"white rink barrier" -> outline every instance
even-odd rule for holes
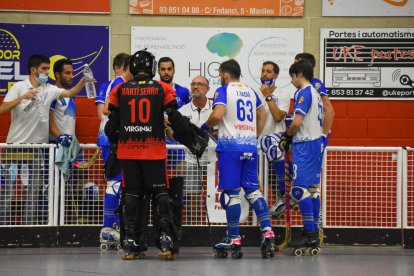
[[[71,173],[67,180],[54,164],[56,146],[47,144],[36,145],[32,144],[18,145],[1,143],[0,151],[0,227],[31,226],[102,226],[104,196],[106,188],[106,181],[104,175],[104,164],[98,147],[94,144],[81,144],[82,150],[77,161],[70,165]],[[390,147],[328,147],[325,153],[322,174],[322,190],[323,222],[325,228],[385,228],[392,229],[405,228],[410,229],[414,228],[414,150],[410,148]],[[201,167],[200,172],[192,156],[184,157],[190,153],[184,151],[185,147],[180,145],[167,145],[168,152],[167,165],[169,178],[176,177],[184,177],[184,185],[182,221],[184,226],[207,226],[205,198],[213,227],[225,225],[223,218],[224,210],[220,208],[217,186],[217,169],[214,148],[209,148],[200,161]],[[271,165],[259,151],[259,182],[263,188],[262,192],[270,207],[276,199],[276,178]],[[257,225],[257,221],[251,210],[246,209],[242,222],[243,226]],[[301,226],[300,212],[295,210],[292,214],[292,225]],[[284,221],[272,220],[273,225],[284,226]]]

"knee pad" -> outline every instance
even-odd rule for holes
[[[245,198],[249,201],[252,206],[254,202],[260,198],[264,198],[263,197],[260,191],[258,190],[256,190],[250,193],[245,195]]]
[[[311,195],[308,189],[299,186],[295,186],[291,188],[290,195],[293,201],[298,204],[303,200],[311,196]]]
[[[316,185],[311,185],[313,186],[309,187],[309,191],[313,199],[314,198],[320,198],[320,190],[319,186],[321,185],[318,184]]]
[[[226,191],[223,191],[220,195],[220,203],[223,209],[226,210],[227,207],[230,206],[234,205],[239,204],[241,203],[241,199],[239,194],[230,194]]]
[[[123,208],[123,213],[127,221],[132,222],[135,220],[135,217],[138,205],[139,205],[140,201],[142,201],[142,196],[130,194],[125,194]]]
[[[168,207],[170,200],[170,198],[167,192],[162,192],[155,195],[154,196],[156,203],[157,210],[159,214],[163,214],[168,213]]]
[[[106,194],[119,195],[120,195],[121,187],[121,182],[119,181],[108,181],[107,183]]]

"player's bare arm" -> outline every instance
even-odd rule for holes
[[[213,111],[206,122],[206,125],[211,128],[219,124],[220,121],[222,121],[226,111],[226,106],[222,105],[219,104],[214,107]]]
[[[37,94],[38,93],[34,90],[30,90],[21,96],[16,99],[9,102],[3,102],[0,106],[0,114],[4,114],[9,112],[19,104],[20,104],[21,101],[25,99],[32,100]]]
[[[257,136],[259,136],[263,130],[264,127],[266,122],[266,112],[263,106],[260,107],[260,108],[256,110],[257,117],[256,121],[257,131]]]
[[[335,114],[335,112],[330,100],[328,96],[322,96],[323,110],[325,114],[324,116],[323,127],[323,134],[327,135],[329,134],[334,120]]]
[[[304,120],[304,116],[298,113],[296,113],[293,120],[287,133],[290,136],[292,136],[296,134],[296,133],[302,125]]]
[[[74,97],[81,91],[85,84],[85,80],[83,77],[75,86],[70,89],[66,90],[65,90],[60,94],[59,99],[61,99],[67,97],[73,98]]]

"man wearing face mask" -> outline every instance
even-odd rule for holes
[[[258,93],[261,100],[265,103],[264,106],[267,114],[265,126],[259,138],[259,142],[263,137],[277,133],[284,132],[286,129],[285,118],[289,110],[290,102],[290,96],[288,92],[276,87],[275,82],[279,74],[279,66],[275,63],[271,61],[267,61],[262,64],[261,79],[262,86],[260,88],[261,93]],[[280,214],[284,211],[285,203],[285,163],[283,158],[278,158],[278,160],[274,160],[270,157],[271,164],[275,173],[277,188],[277,202],[270,208],[269,213],[272,216]],[[267,149],[270,155],[271,150]]]
[[[29,78],[25,80],[15,83],[6,95],[3,102],[0,106],[0,115],[11,111],[11,122],[6,141],[8,143],[18,144],[27,143],[49,143],[49,109],[53,101],[62,99],[68,97],[73,97],[79,93],[85,84],[83,77],[74,87],[66,90],[47,83],[50,66],[50,62],[49,58],[43,55],[36,54],[29,57],[28,66]],[[47,203],[45,201],[39,203],[39,195],[43,186],[43,174],[38,173],[43,170],[44,162],[44,155],[41,149],[17,149],[21,152],[32,154],[33,158],[29,160],[24,164],[18,164],[17,170],[21,172],[23,165],[28,175],[24,191],[24,209],[22,217],[22,224],[27,225],[36,225],[47,224],[47,219],[45,215],[40,215]],[[5,220],[10,219],[11,201],[12,197],[15,193],[14,183],[7,183],[6,188],[1,194],[4,200],[0,200],[3,206],[0,206],[0,217],[6,218],[2,223],[8,224],[11,223]],[[16,149],[9,149],[10,153],[16,152]]]

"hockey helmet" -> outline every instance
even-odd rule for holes
[[[137,75],[139,71],[142,71],[148,73],[151,77],[152,79],[155,75],[157,66],[157,63],[153,54],[145,50],[140,50],[134,53],[131,58],[130,61],[129,68],[131,73],[135,76]]]

